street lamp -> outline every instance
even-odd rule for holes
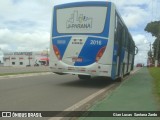
[[[157,39],[158,44],[157,42],[156,54],[155,67],[157,67],[158,65],[159,60],[158,62],[159,55],[158,57],[159,52],[159,48],[160,40],[160,33],[157,38],[158,40]]]

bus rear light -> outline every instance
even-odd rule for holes
[[[58,48],[54,45],[53,44],[53,49],[55,54],[59,61],[60,59],[61,61],[61,56]]]
[[[96,56],[96,61],[97,63],[102,56],[106,48],[107,47],[102,47],[98,52],[98,54]]]

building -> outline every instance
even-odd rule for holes
[[[49,63],[48,54],[48,50],[47,52],[45,51],[41,51],[43,52],[12,52],[4,53],[3,62],[4,62],[4,66],[33,66],[48,65]]]

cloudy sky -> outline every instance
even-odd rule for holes
[[[0,0],[0,49],[1,47],[0,54],[0,61],[2,57],[2,52],[11,51],[39,51],[46,50],[49,46],[50,35],[52,10],[53,6],[58,4],[71,2],[82,1],[87,1],[85,0]],[[135,42],[139,49],[139,52],[135,59],[135,63],[141,62],[146,64],[147,52],[149,49],[149,42],[153,43],[154,39],[150,34],[145,32],[144,29],[147,23],[151,21],[160,20],[160,14],[158,11],[160,4],[160,0],[109,0],[115,3],[122,17],[130,31]],[[89,1],[94,1],[92,0],[86,0]]]

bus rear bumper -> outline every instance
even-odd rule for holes
[[[72,74],[83,75],[98,76],[102,76],[111,77],[111,73],[112,67],[111,63],[110,65],[107,65],[95,63],[91,65],[87,66],[73,66],[67,65],[63,63],[58,63],[54,64],[54,66],[50,66],[52,72],[59,74]]]

